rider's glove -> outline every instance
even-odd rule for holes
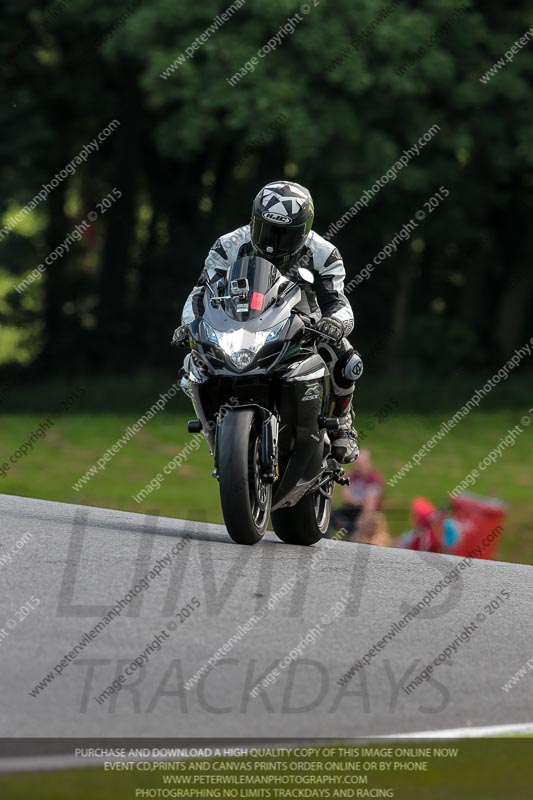
[[[344,336],[344,327],[341,322],[331,317],[323,317],[315,324],[315,329],[321,334],[334,340],[336,344],[340,343]]]
[[[184,346],[187,342],[189,338],[189,329],[187,325],[181,325],[175,329],[171,342],[171,345],[179,347]]]

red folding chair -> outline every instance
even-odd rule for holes
[[[414,499],[411,506],[414,528],[401,536],[396,542],[397,546],[410,549],[445,553],[462,557],[474,557],[484,559],[494,559],[502,535],[507,512],[507,508],[503,502],[495,498],[489,498],[468,494],[462,494],[450,499],[450,505],[445,509],[439,509],[423,496]]]
[[[489,498],[468,494],[462,494],[451,499],[451,519],[457,524],[458,534],[457,541],[449,546],[445,544],[446,536],[443,537],[443,552],[463,557],[475,552],[475,557],[483,559],[494,559],[502,534],[507,512],[507,508],[503,502],[495,498]]]

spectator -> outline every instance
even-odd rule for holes
[[[440,538],[436,527],[440,520],[440,514],[436,506],[424,497],[418,497],[413,500],[411,510],[414,526],[412,530],[405,533],[397,539],[396,546],[408,549],[432,552],[441,552],[441,546]]]
[[[345,528],[350,535],[357,529],[359,517],[381,510],[384,490],[384,481],[382,476],[373,466],[370,450],[363,448],[360,453],[358,460],[354,469],[350,474],[350,485],[343,487],[342,493],[343,505],[332,512],[332,522],[336,529]]]
[[[351,541],[382,546],[393,546],[393,542],[390,536],[385,516],[380,512],[372,511],[360,516],[357,530],[348,538]]]

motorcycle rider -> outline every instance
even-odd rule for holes
[[[335,400],[333,415],[339,418],[340,429],[330,435],[332,443],[332,454],[341,464],[355,461],[359,453],[357,433],[353,426],[352,400],[354,391],[354,382],[362,374],[362,363],[358,353],[351,346],[347,338],[354,326],[353,312],[344,291],[345,268],[340,254],[336,247],[312,230],[314,207],[309,190],[293,181],[280,180],[269,183],[257,195],[253,203],[251,223],[220,237],[211,248],[198,282],[191,292],[184,306],[181,327],[176,330],[173,342],[178,343],[188,337],[187,327],[204,312],[203,297],[206,284],[223,277],[228,269],[238,258],[255,255],[264,258],[275,265],[282,274],[289,279],[297,277],[299,267],[304,267],[314,274],[315,281],[302,291],[302,300],[295,309],[317,320],[314,326],[324,337],[319,348],[330,369]]]

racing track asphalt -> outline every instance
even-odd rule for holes
[[[223,526],[1,495],[0,556],[5,556],[28,531],[32,535],[8,563],[0,562],[1,737],[167,737],[247,739],[307,737],[345,739],[479,726],[527,723],[533,720],[532,671],[507,693],[500,687],[533,656],[533,567],[509,563],[474,561],[384,647],[343,689],[336,681],[414,605],[460,562],[458,558],[346,543],[320,543],[311,549],[283,544],[271,533],[255,548],[233,545]],[[34,698],[29,693],[133,585],[177,546],[178,553],[156,578]],[[224,660],[190,691],[182,686],[243,624],[294,576],[298,581],[272,609],[224,655]],[[248,694],[260,678],[277,665],[348,591],[354,599],[280,674],[276,682],[255,699]],[[408,694],[400,686],[410,681],[481,613],[486,617],[468,641],[462,642],[453,658],[436,669],[430,679]],[[162,630],[167,636],[142,670],[136,672],[113,698],[100,704],[95,699]],[[195,597],[200,604],[181,624],[174,615]],[[492,613],[484,607],[505,590],[511,596]],[[23,618],[20,610],[34,596],[40,603]]]

